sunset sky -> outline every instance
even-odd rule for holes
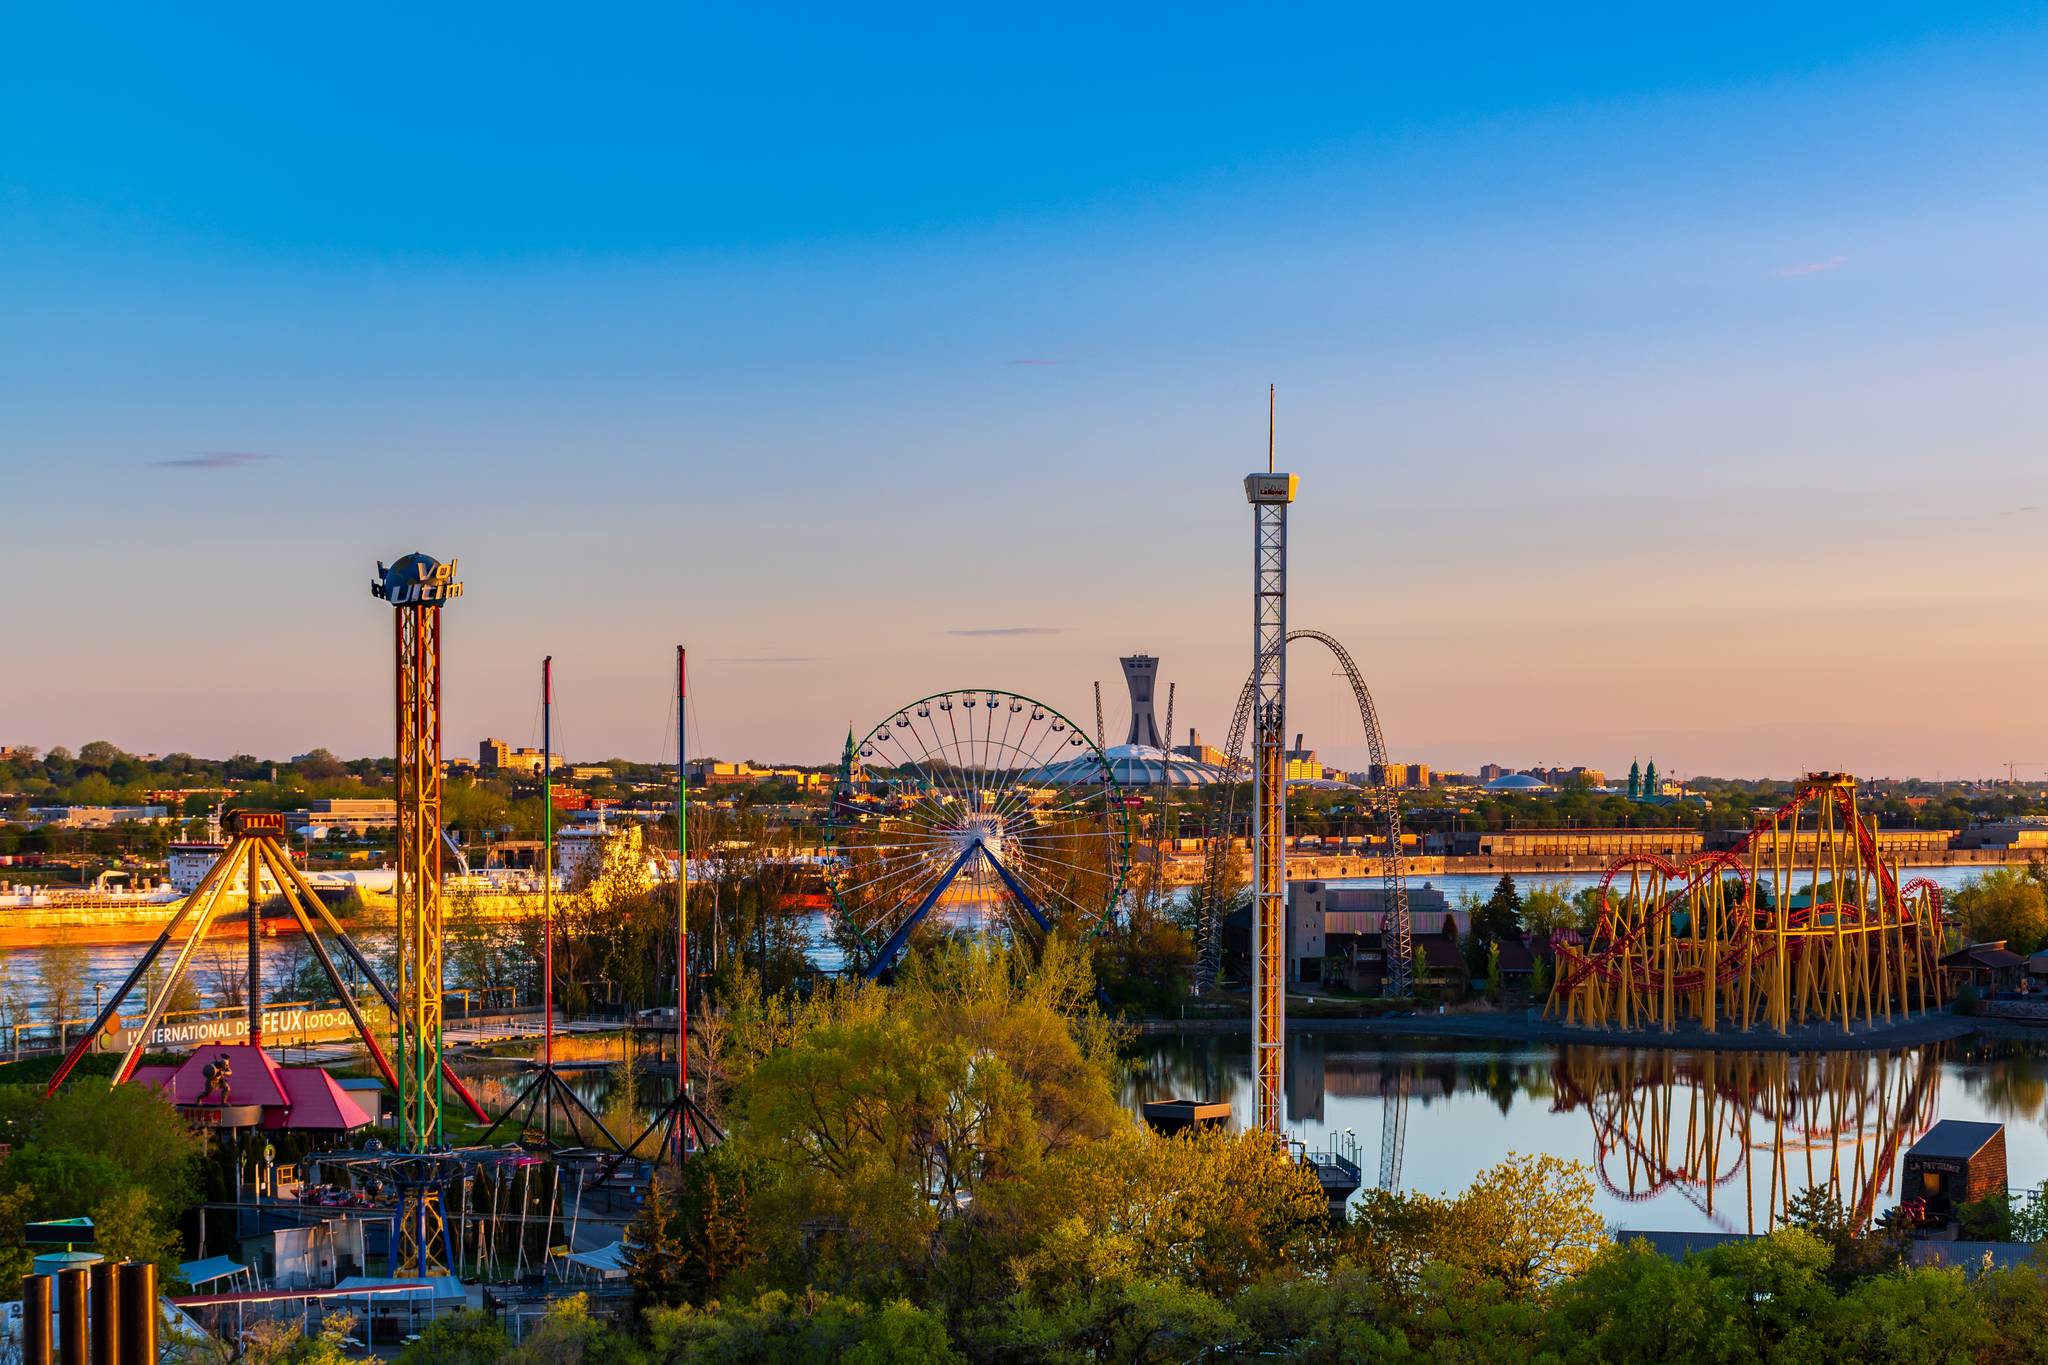
[[[203,752],[390,751],[390,610],[368,595],[375,563],[415,550],[459,559],[469,595],[447,610],[448,752],[473,755],[482,735],[537,743],[539,658],[556,656],[558,746],[577,758],[666,756],[673,644],[691,647],[696,752],[813,763],[908,699],[953,686],[1010,687],[1081,715],[1097,678],[1116,710],[1119,653],[1155,652],[1188,723],[1218,741],[1249,662],[1251,527],[1239,480],[1265,462],[1266,384],[1279,384],[1279,462],[1297,473],[1291,620],[1343,638],[1368,674],[1396,756],[1444,767],[1656,761],[1673,774],[2048,772],[2048,450],[2048,22],[2037,5],[1726,5],[1687,19],[1636,7],[1185,7],[1140,19],[1089,6],[783,10],[664,7],[629,17],[571,8],[16,7],[0,44],[0,742]],[[1296,653],[1292,723],[1339,762],[1364,762],[1358,723],[1322,657]]]

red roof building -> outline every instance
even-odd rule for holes
[[[173,1105],[200,1126],[311,1131],[347,1131],[370,1125],[374,1121],[325,1071],[308,1067],[281,1067],[262,1048],[240,1043],[200,1046],[179,1066],[138,1065],[130,1083],[151,1085],[163,1092]]]

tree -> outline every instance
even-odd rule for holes
[[[674,1180],[659,1174],[650,1183],[643,1206],[633,1220],[626,1243],[627,1278],[632,1286],[637,1307],[671,1306],[685,1301],[684,1278],[689,1257],[686,1246],[687,1229],[677,1216]]]
[[[159,1211],[183,1210],[198,1197],[198,1169],[209,1144],[205,1135],[192,1129],[160,1093],[148,1086],[129,1084],[109,1088],[92,1079],[65,1086],[49,1101],[34,1124],[31,1148],[78,1152],[106,1159],[118,1170],[122,1182],[147,1189]]]
[[[634,1357],[629,1340],[589,1314],[587,1294],[577,1293],[555,1300],[536,1327],[519,1346],[499,1358],[508,1365],[579,1365],[583,1362],[629,1361]]]
[[[0,1185],[25,1187],[33,1191],[28,1213],[31,1220],[87,1216],[110,1197],[129,1187],[124,1171],[107,1157],[66,1147],[35,1143],[11,1155],[0,1169]]]
[[[1521,903],[1521,920],[1528,933],[1540,939],[1547,939],[1563,929],[1584,930],[1591,926],[1581,905],[1576,901],[1568,882],[1552,881],[1533,886]]]
[[[485,1310],[466,1310],[430,1321],[416,1339],[406,1345],[396,1358],[397,1365],[497,1365],[509,1351],[510,1343],[504,1326]]]
[[[661,1361],[800,1363],[838,1361],[851,1365],[964,1365],[963,1357],[950,1343],[943,1318],[900,1297],[873,1305],[808,1289],[798,1294],[771,1290],[750,1301],[696,1308],[690,1305],[649,1309],[645,1316],[652,1356]]]
[[[1485,974],[1489,948],[1503,940],[1520,938],[1522,931],[1522,901],[1511,875],[1504,873],[1489,899],[1471,912],[1469,932],[1464,943],[1467,965],[1475,978]]]
[[[1511,1294],[1529,1295],[1580,1272],[1608,1242],[1604,1221],[1593,1207],[1593,1184],[1586,1166],[1549,1155],[1526,1157],[1510,1152],[1506,1159],[1485,1171],[1449,1206],[1447,1262],[1469,1268],[1503,1284]]]
[[[1828,1269],[1829,1283],[1839,1291],[1873,1275],[1896,1272],[1906,1265],[1909,1231],[1894,1213],[1866,1233],[1835,1194],[1823,1186],[1810,1186],[1788,1203],[1785,1224],[1806,1232],[1828,1246],[1833,1256]]]
[[[1243,1333],[1242,1322],[1214,1297],[1195,1287],[1170,1280],[1137,1279],[1089,1286],[1081,1293],[1045,1306],[1025,1296],[1014,1296],[978,1336],[977,1358],[1028,1361],[1113,1361],[1155,1365],[1203,1358],[1209,1349],[1231,1341]]]
[[[1027,952],[966,943],[907,960],[893,988],[862,984],[823,987],[806,1002],[734,1003],[719,1064],[733,1080],[731,1145],[759,1165],[753,1205],[780,1245],[764,1249],[796,1266],[820,1257],[817,1283],[831,1283],[834,1274],[884,1282],[924,1273],[940,1223],[972,1205],[983,1191],[1026,1174],[1052,1154],[1126,1130],[1132,1125],[1111,1087],[1117,1034],[1093,1011],[1093,974],[1086,957],[1057,937],[1045,942],[1034,965]],[[811,1273],[792,1269],[799,1284]]]
[[[1165,1138],[1135,1126],[1108,1139],[1065,1151],[1013,1186],[989,1193],[990,1214],[1002,1243],[1016,1248],[1008,1257],[1014,1279],[1044,1303],[1083,1297],[1100,1286],[1144,1282],[1177,1282],[1223,1297],[1288,1263],[1319,1261],[1329,1226],[1327,1198],[1315,1173],[1265,1133],[1200,1130]]]
[[[124,752],[112,743],[104,740],[95,740],[82,745],[78,753],[78,763],[88,767],[105,769],[126,756]]]
[[[293,759],[293,767],[304,777],[316,782],[329,782],[347,778],[348,772],[346,764],[326,748],[316,748]]]
[[[183,1243],[178,1231],[168,1225],[150,1193],[143,1187],[131,1186],[109,1194],[91,1209],[96,1249],[111,1262],[131,1261],[150,1262],[157,1266],[159,1282],[167,1291],[182,1285]]]
[[[1449,1201],[1418,1193],[1399,1195],[1369,1189],[1343,1243],[1341,1254],[1364,1266],[1400,1294],[1413,1297],[1429,1272],[1443,1274],[1464,1287],[1492,1281],[1514,1298],[1533,1299],[1585,1269],[1608,1244],[1604,1221],[1593,1206],[1591,1173],[1583,1165],[1547,1155],[1529,1157],[1510,1153],[1506,1159],[1480,1174],[1465,1191]]]
[[[2029,954],[2048,942],[2048,893],[2044,893],[2042,884],[2016,868],[1997,868],[1971,880],[1954,895],[1955,912],[1970,942],[2004,940],[2013,952]]]

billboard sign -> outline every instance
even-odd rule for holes
[[[261,1020],[263,1040],[267,1047],[350,1038],[357,1034],[347,1011],[339,1005],[327,1006],[288,1005],[265,1011]],[[237,1011],[217,1017],[189,1019],[159,1024],[148,1036],[145,1051],[176,1051],[210,1044],[246,1041],[248,1031],[246,1012]],[[104,1044],[107,1048],[125,1050],[133,1047],[140,1034],[139,1028],[121,1027],[107,1031]],[[382,1006],[369,1006],[361,1011],[373,1032],[389,1024]]]

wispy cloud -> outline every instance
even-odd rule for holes
[[[1846,264],[1846,257],[1838,255],[1819,261],[1798,263],[1781,268],[1776,273],[1778,277],[1785,278],[1809,276],[1831,272]]]
[[[1015,626],[995,628],[963,628],[946,630],[944,634],[957,637],[1000,637],[1056,635],[1064,632],[1064,628],[1033,626]]]
[[[268,454],[249,452],[216,451],[199,453],[193,456],[159,460],[151,462],[154,467],[185,470],[210,470],[236,468],[265,461],[271,458]]]
[[[1030,357],[1012,357],[1007,363],[1013,366],[1041,367],[1059,365],[1061,361],[1054,358]]]
[[[822,661],[822,656],[714,656],[707,662],[724,662],[748,664],[790,664]]]

